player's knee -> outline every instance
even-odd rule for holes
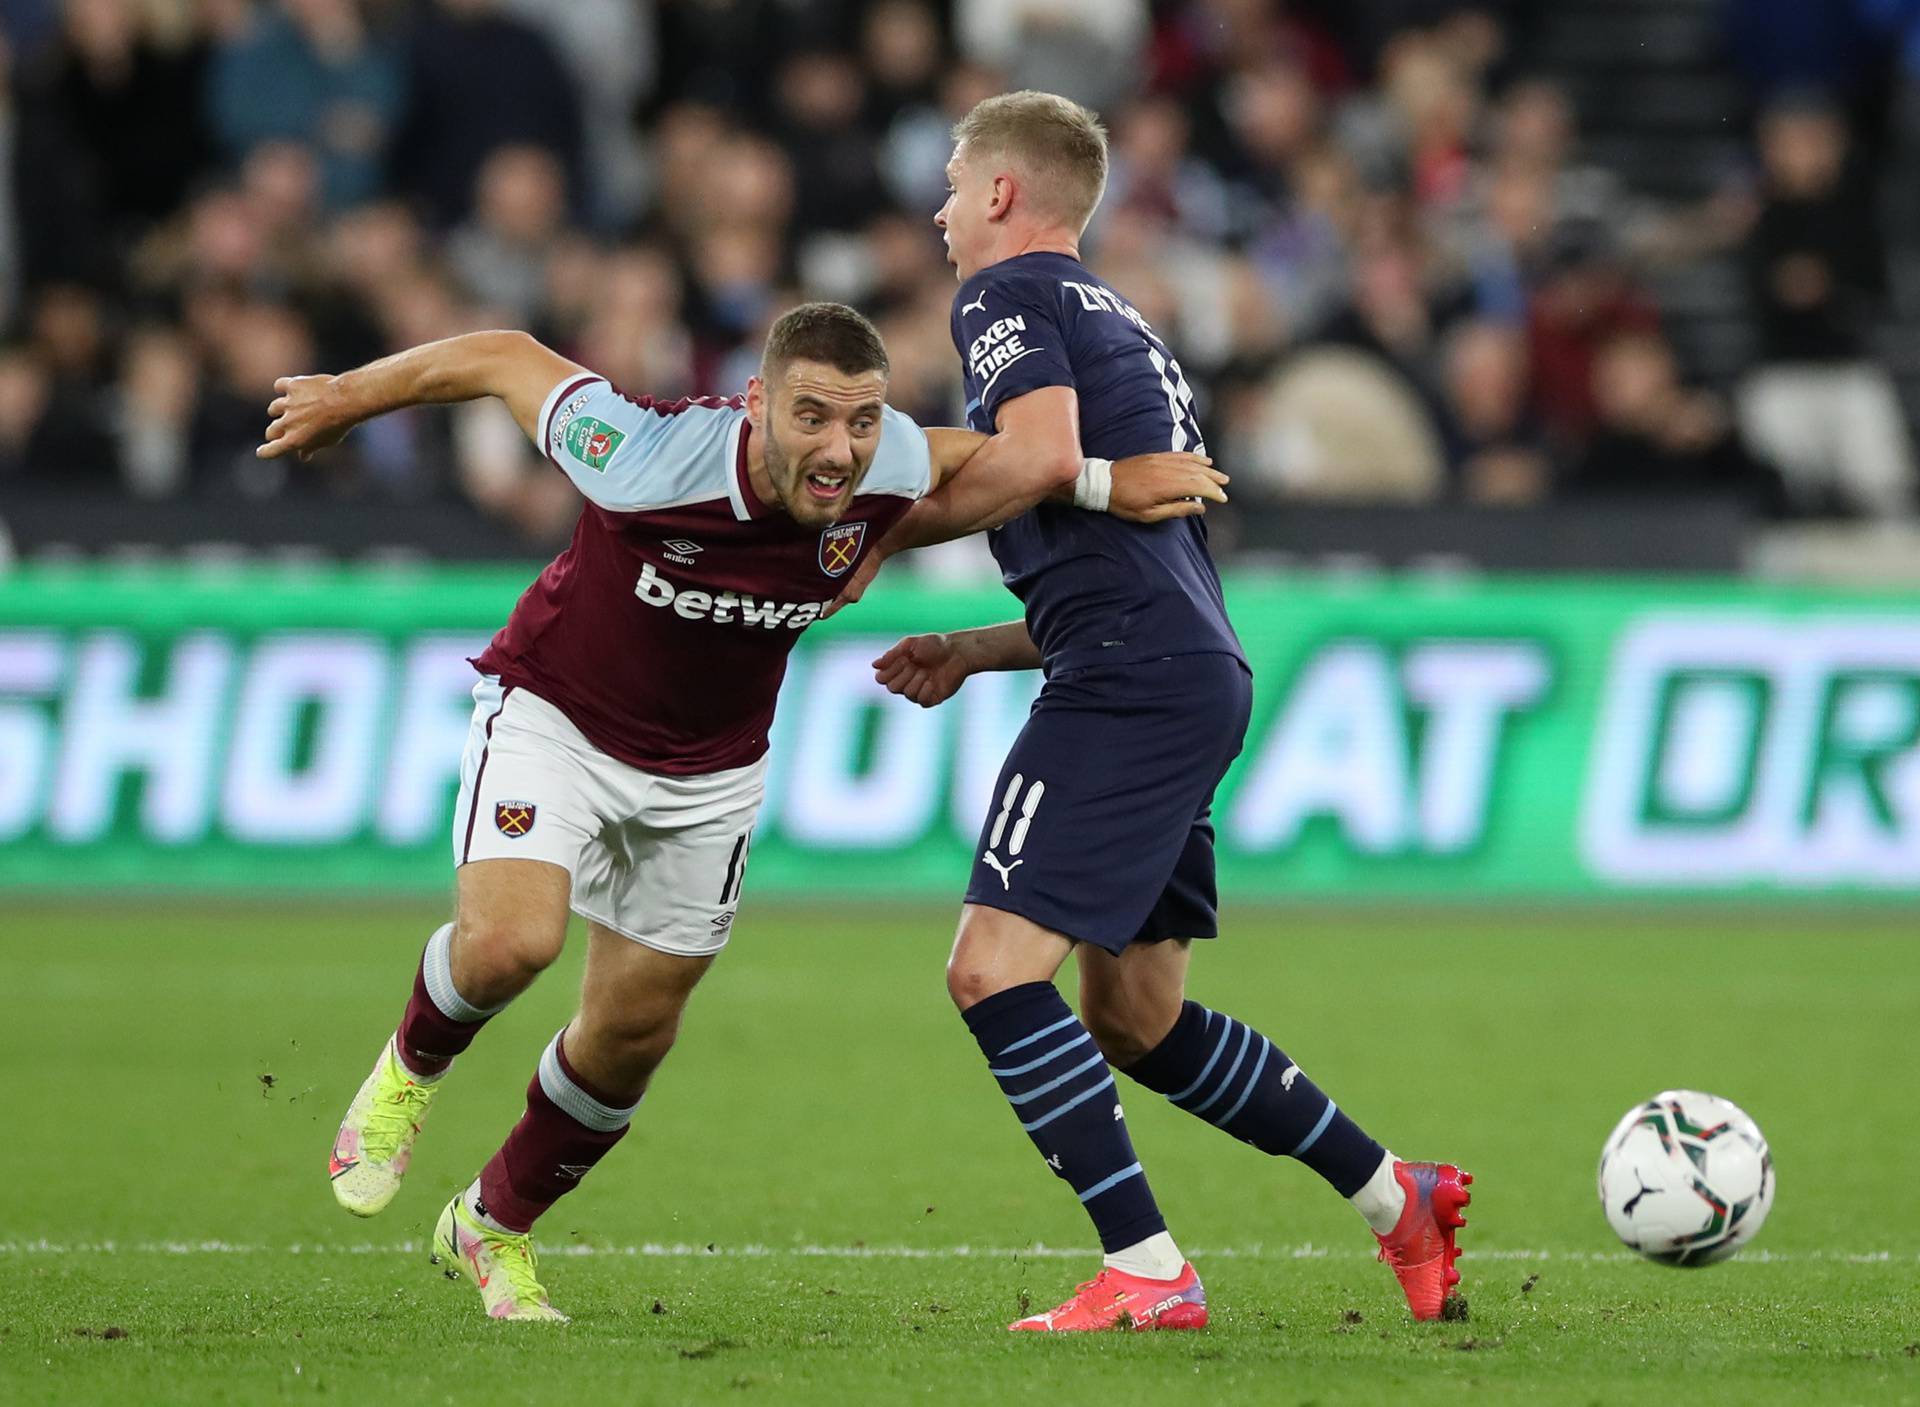
[[[1082,980],[1080,991],[1080,1016],[1110,1064],[1124,1069],[1141,1060],[1164,1041],[1178,1021],[1185,1001],[1183,986],[1147,983],[1120,984]]]
[[[1083,999],[1081,1017],[1109,1064],[1124,1069],[1145,1056],[1157,1042],[1145,1031],[1131,1013],[1087,1002]]]
[[[476,987],[488,988],[487,995],[469,994],[469,998],[487,1004],[487,998],[504,992],[505,996],[515,995],[557,959],[564,941],[565,926],[517,923],[495,919],[463,917],[457,921],[454,942],[456,957],[456,979],[465,973]]]
[[[969,960],[957,952],[949,961],[946,971],[946,984],[949,995],[958,1010],[963,1011],[1003,989],[1006,984],[1000,973],[996,970]]]

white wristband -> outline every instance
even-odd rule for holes
[[[1107,512],[1112,486],[1112,460],[1089,458],[1083,461],[1082,469],[1076,480],[1073,500],[1076,507],[1097,512]]]

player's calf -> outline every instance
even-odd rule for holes
[[[1343,1196],[1353,1199],[1382,1165],[1387,1155],[1291,1058],[1262,1034],[1234,1018],[1187,1001],[1171,1031],[1155,1048],[1123,1069],[1126,1075],[1193,1115],[1270,1154],[1298,1159],[1320,1174]],[[1397,1205],[1383,1223],[1391,1227]]]
[[[1122,1068],[1130,1078],[1165,1095],[1176,1106],[1273,1155],[1293,1157],[1320,1173],[1367,1221],[1401,1285],[1416,1320],[1438,1318],[1450,1289],[1458,1283],[1456,1232],[1463,1222],[1471,1177],[1446,1164],[1400,1162],[1365,1133],[1286,1054],[1257,1031],[1223,1014],[1187,1001],[1172,1029],[1152,1050]]]
[[[467,1001],[453,981],[451,959],[453,924],[438,929],[424,947],[405,1012],[393,1037],[383,1047],[371,1073],[361,1085],[339,1127],[330,1152],[328,1171],[335,1198],[348,1210],[359,1216],[374,1216],[392,1201],[408,1168],[414,1145],[442,1076],[456,1055],[465,1050],[498,1007],[484,1008]]]
[[[400,1061],[417,1080],[436,1080],[451,1064],[454,1058],[468,1048],[483,1026],[507,1004],[505,1000],[490,1002],[477,994],[472,978],[456,982],[453,963],[456,925],[448,924],[436,931],[424,949],[409,1000],[393,1041]]]
[[[625,1135],[639,1103],[622,1104],[581,1077],[566,1054],[567,1030],[551,1040],[527,1089],[526,1112],[462,1197],[467,1209],[493,1230],[524,1235],[553,1203],[570,1191]]]

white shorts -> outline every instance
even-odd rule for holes
[[[496,858],[541,859],[565,868],[571,877],[571,907],[577,914],[650,948],[682,956],[710,956],[725,946],[735,917],[766,771],[766,757],[742,768],[695,776],[665,776],[631,767],[596,748],[556,707],[521,687],[502,689],[499,679],[485,675],[473,690],[476,706],[463,757],[452,839],[456,865]]]

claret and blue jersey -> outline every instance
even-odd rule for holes
[[[832,526],[805,526],[756,496],[749,476],[747,415],[743,397],[664,401],[625,395],[596,374],[584,373],[555,387],[540,414],[539,446],[587,499],[570,545],[529,588],[476,666],[505,685],[526,689],[552,704],[599,749],[636,769],[671,775],[697,775],[746,766],[764,753],[788,653],[882,536],[930,488],[931,464],[926,435],[909,417],[887,408],[875,457],[843,517]]]
[[[1167,344],[1122,296],[1069,255],[1033,252],[990,266],[966,281],[953,301],[952,336],[964,364],[970,428],[992,435],[1001,405],[1043,387],[1070,387],[1078,397],[1083,452],[1106,460],[1169,450],[1206,451],[1190,388]],[[1025,604],[1029,629],[1051,672],[1099,663],[1128,663],[1192,653],[1240,654],[1208,548],[1204,519],[1195,515],[1147,527],[1061,505],[1043,504],[993,532],[989,541],[1008,588]]]

